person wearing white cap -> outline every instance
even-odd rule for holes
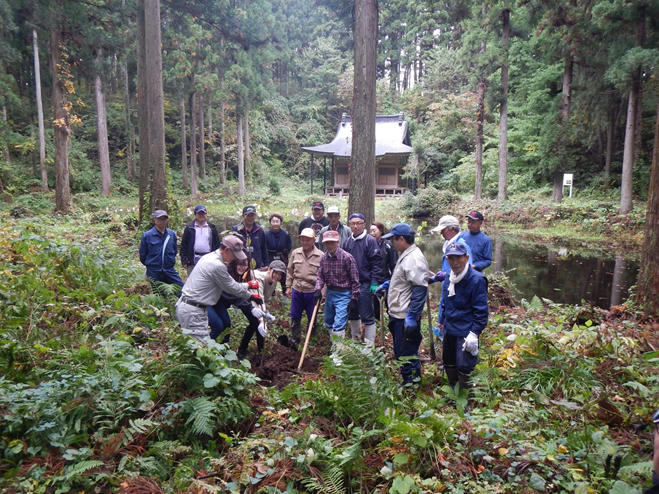
[[[156,210],[152,216],[154,226],[142,235],[139,247],[139,255],[141,263],[146,266],[146,277],[150,284],[155,288],[155,283],[160,282],[168,284],[175,284],[181,287],[183,286],[183,282],[175,268],[177,249],[177,237],[175,232],[167,227],[168,221],[168,215],[166,211],[162,210]]]
[[[327,252],[321,238],[325,232],[329,230],[337,231],[339,234],[339,247],[343,246],[346,240],[350,237],[352,233],[349,227],[340,221],[340,210],[338,206],[330,206],[327,211],[327,217],[329,221],[329,224],[321,229],[317,238],[317,247],[323,252]]]
[[[438,226],[432,229],[431,232],[440,233],[445,240],[442,249],[442,262],[441,269],[437,272],[435,276],[429,278],[428,283],[432,284],[436,282],[442,282],[446,276],[450,275],[451,269],[446,256],[446,250],[449,245],[454,242],[458,242],[464,246],[470,259],[472,259],[472,253],[469,245],[460,235],[460,224],[458,220],[455,216],[447,215],[440,218]],[[440,302],[438,321],[442,318],[442,306]]]
[[[294,346],[301,341],[301,319],[304,312],[306,312],[308,320],[311,320],[315,305],[314,294],[317,275],[323,253],[315,245],[316,234],[312,228],[304,228],[299,235],[301,247],[293,250],[288,263],[286,279],[286,296],[291,299],[290,315],[291,319],[291,336],[290,341]]]
[[[226,264],[236,259],[248,259],[243,250],[243,241],[236,235],[230,235],[223,239],[219,249],[201,258],[187,280],[176,306],[176,315],[182,329],[187,330],[190,336],[200,341],[204,341],[209,335],[208,307],[216,304],[224,291],[228,293],[259,304],[264,303],[260,296],[251,293],[249,289],[258,289],[259,285],[257,281],[251,281],[247,283],[238,283],[230,276]],[[260,310],[255,308],[252,313],[256,319],[263,317],[264,313]]]

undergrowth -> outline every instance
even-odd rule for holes
[[[114,212],[77,219],[5,219],[0,234],[0,412],[0,491],[11,493],[112,492],[358,493],[496,493],[553,492],[640,493],[649,478],[651,442],[646,424],[658,403],[659,380],[657,343],[652,321],[642,321],[632,302],[608,312],[590,307],[563,306],[539,299],[513,304],[505,274],[493,278],[492,310],[470,396],[449,388],[437,362],[424,360],[422,380],[413,386],[399,386],[400,373],[388,350],[347,341],[325,360],[318,375],[301,375],[284,389],[262,387],[246,360],[240,360],[227,344],[200,344],[184,335],[172,317],[176,295],[152,293],[134,256],[138,235]],[[287,304],[273,305],[279,320],[287,319]],[[108,226],[122,221],[122,232],[108,232]]]

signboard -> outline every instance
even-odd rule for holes
[[[573,196],[572,195],[573,178],[573,174],[564,174],[563,177],[563,187],[568,186],[569,186],[569,197]]]

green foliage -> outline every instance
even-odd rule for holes
[[[416,196],[410,193],[406,193],[402,200],[401,211],[404,215],[414,218],[436,217],[445,214],[446,210],[451,210],[458,197],[454,192],[447,190],[440,190],[431,186],[426,188],[418,190]]]

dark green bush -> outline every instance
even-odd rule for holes
[[[426,187],[428,188],[418,190],[416,195],[407,192],[403,198],[401,209],[403,213],[414,218],[437,217],[447,214],[447,211],[451,210],[452,206],[458,202],[459,198],[454,192],[447,190],[439,190],[433,187]]]

